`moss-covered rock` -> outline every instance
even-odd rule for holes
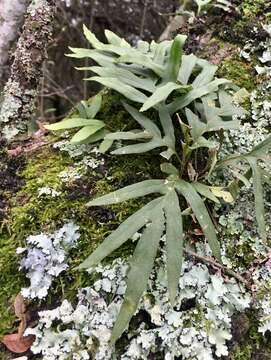
[[[101,207],[89,208],[86,205],[89,200],[107,192],[146,178],[157,178],[161,176],[159,158],[152,155],[136,156],[107,156],[101,161],[100,155],[93,153],[92,158],[101,164],[95,168],[87,167],[82,171],[77,166],[87,155],[77,149],[75,158],[71,157],[61,144],[62,151],[50,145],[46,145],[21,160],[22,165],[13,171],[14,180],[18,176],[20,185],[16,190],[14,197],[3,188],[9,203],[9,210],[8,215],[5,219],[0,240],[0,274],[2,287],[0,293],[1,335],[15,331],[17,324],[12,308],[12,301],[21,288],[27,285],[25,277],[16,270],[20,261],[15,249],[19,246],[24,246],[26,238],[30,235],[45,232],[50,233],[61,227],[65,223],[71,220],[80,226],[80,232],[81,236],[77,247],[70,252],[68,261],[69,267],[66,272],[54,281],[46,301],[31,302],[31,309],[43,309],[53,307],[65,298],[73,301],[78,288],[89,286],[93,281],[92,277],[75,269],[98,245],[109,232],[142,204],[142,200],[130,201],[126,203],[105,208]],[[237,329],[246,335],[241,337],[234,333],[229,360],[254,360],[259,346],[263,355],[270,354],[269,344],[257,331],[257,318],[255,314],[249,312],[246,316],[246,321],[237,319]],[[133,127],[133,122],[120,106],[119,96],[105,92],[103,99],[103,106],[99,117],[106,122],[108,128],[113,130]],[[133,248],[132,242],[125,245],[108,259],[121,255],[129,254]],[[47,196],[39,196],[39,189],[46,187],[53,189],[59,193],[57,197]],[[250,255],[250,248],[245,244],[239,251],[245,254],[244,265],[248,266],[253,259]],[[63,174],[76,172],[81,176],[63,180]],[[236,259],[236,248],[232,246],[232,259]],[[0,358],[9,359],[8,353],[2,353]],[[51,143],[60,140],[49,136]],[[74,150],[70,148],[65,148],[72,154]],[[269,359],[266,356],[258,359]]]
[[[16,326],[15,319],[12,309],[12,301],[21,288],[27,285],[23,274],[18,273],[19,257],[16,253],[16,248],[24,246],[27,236],[44,232],[50,233],[61,227],[64,223],[71,220],[80,226],[80,232],[81,236],[77,248],[70,253],[69,261],[69,269],[64,275],[57,279],[53,285],[45,306],[41,301],[40,306],[48,307],[63,297],[71,299],[75,296],[77,289],[90,284],[90,279],[86,274],[74,270],[98,245],[109,231],[113,229],[142,204],[142,200],[129,201],[128,203],[105,208],[99,207],[89,208],[85,205],[92,198],[129,184],[148,178],[160,177],[160,159],[151,155],[137,156],[104,156],[103,161],[94,154],[92,158],[102,163],[93,169],[86,166],[83,170],[76,166],[87,155],[83,153],[75,158],[70,157],[66,151],[61,151],[48,144],[26,156],[24,168],[20,167],[11,174],[15,180],[15,175],[20,179],[21,185],[12,199],[7,186],[0,191],[8,192],[9,204],[8,216],[4,219],[2,232],[0,236],[0,281],[2,285],[0,293],[0,308],[1,318],[0,335],[11,332]],[[103,105],[99,117],[106,122],[108,128],[114,130],[132,127],[133,122],[120,106],[119,96],[106,93],[103,98]],[[41,188],[50,188],[61,194],[57,197],[47,196],[38,196]],[[71,173],[78,173],[78,177],[63,181],[63,175]],[[133,245],[129,244],[121,248],[121,254],[130,252]],[[50,137],[50,143],[55,142],[59,139]]]

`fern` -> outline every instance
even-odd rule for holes
[[[270,137],[246,155],[234,154],[217,163],[217,153],[212,137],[216,133],[222,142],[222,133],[231,129],[239,129],[240,123],[232,116],[244,114],[243,110],[233,104],[232,95],[236,90],[228,80],[215,78],[217,67],[193,55],[183,55],[182,49],[186,36],[179,35],[172,41],[146,43],[141,40],[135,48],[110,31],[104,31],[109,44],[102,43],[84,26],[84,33],[93,49],[70,48],[73,53],[67,56],[81,59],[88,58],[95,61],[97,65],[78,69],[92,71],[97,75],[86,79],[98,82],[120,93],[124,97],[123,106],[138,125],[135,130],[109,132],[104,123],[95,118],[101,105],[101,97],[95,97],[88,108],[83,102],[79,109],[81,117],[69,119],[46,127],[51,130],[82,128],[73,136],[72,141],[94,142],[102,139],[99,151],[104,152],[110,150],[113,155],[144,153],[156,149],[167,162],[161,165],[161,169],[166,175],[165,179],[147,180],[118,190],[91,201],[88,206],[105,206],[152,194],[159,195],[124,221],[78,268],[83,269],[93,267],[126,242],[139,230],[141,235],[130,262],[130,270],[128,274],[126,294],[112,333],[112,344],[120,337],[136,310],[141,297],[147,286],[147,282],[160,246],[160,238],[165,232],[166,242],[165,246],[167,257],[166,264],[169,299],[174,306],[182,263],[185,234],[182,218],[192,213],[200,225],[214,256],[220,261],[220,247],[213,222],[205,203],[206,199],[215,203],[222,201],[232,202],[240,188],[239,180],[247,184],[249,176],[253,177],[256,213],[260,234],[266,238],[263,210],[262,181],[267,178],[258,164],[260,160],[270,166]],[[239,175],[238,181],[229,185],[229,189],[208,185],[208,176],[214,171],[230,165],[232,169],[240,161],[246,161],[251,170]],[[115,149],[113,143],[121,140],[122,146]],[[199,155],[204,166],[198,166]],[[135,105],[127,104],[127,99]],[[142,113],[150,109],[147,115]]]
[[[92,143],[104,138],[106,132],[104,129],[105,123],[100,120],[95,119],[96,114],[98,113],[101,107],[102,100],[102,96],[96,95],[88,106],[84,101],[77,107],[80,114],[80,118],[70,118],[54,124],[49,125],[45,125],[46,129],[54,131],[65,130],[76,128],[80,128],[76,134],[71,138],[71,143],[83,144],[81,143]]]
[[[112,334],[112,341],[117,340],[127,326],[130,319],[136,310],[142,294],[146,289],[148,279],[151,272],[161,236],[165,229],[166,235],[167,265],[167,271],[169,295],[172,305],[174,305],[181,270],[183,246],[182,216],[178,195],[183,196],[191,207],[208,241],[214,255],[220,260],[220,249],[214,226],[203,201],[199,195],[195,186],[178,178],[178,176],[172,175],[165,180],[147,180],[124,188],[101,197],[90,202],[88,206],[97,206],[114,204],[155,193],[160,193],[160,197],[150,202],[125,221],[110,235],[104,241],[78,268],[86,269],[94,266],[132,237],[135,232],[142,230],[142,234],[130,263],[131,268],[128,277],[125,298]]]
[[[116,40],[116,36],[109,31],[104,32],[110,44],[102,44],[84,25],[84,33],[93,48],[89,50],[77,48],[69,48],[74,53],[67,56],[78,58],[89,58],[97,62],[99,66],[82,67],[77,69],[86,71],[87,70],[91,71],[99,75],[86,79],[98,82],[105,86],[115,90],[122,94],[126,98],[135,102],[142,104],[140,111],[145,111],[152,107],[156,108],[162,102],[166,101],[170,95],[178,97],[175,101],[169,101],[168,107],[171,113],[184,108],[197,99],[214,92],[222,85],[229,84],[229,81],[225,79],[217,79],[214,77],[217,67],[204,60],[198,58],[193,55],[182,55],[182,48],[186,38],[185,36],[179,35],[172,41],[165,41],[160,44],[153,42],[149,44],[140,40],[137,47],[133,48],[125,42],[124,46],[121,39]]]
[[[253,150],[246,154],[235,154],[230,156],[226,158],[221,162],[220,166],[227,166],[229,165],[235,167],[238,163],[243,162],[247,163],[250,169],[246,170],[245,173],[246,176],[239,176],[239,181],[235,182],[231,184],[231,187],[233,194],[236,194],[239,189],[238,185],[240,180],[245,185],[251,185],[248,181],[252,177],[254,195],[255,201],[255,207],[256,217],[258,224],[259,232],[263,240],[266,241],[267,236],[266,232],[266,228],[264,218],[264,214],[263,183],[266,177],[266,172],[263,168],[259,163],[263,163],[266,168],[270,170],[271,166],[271,158],[270,154],[271,146],[271,136],[268,136],[263,142],[256,146],[255,146]],[[267,174],[270,179],[270,176],[269,172]]]

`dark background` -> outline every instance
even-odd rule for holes
[[[130,43],[136,43],[139,38],[146,40],[158,39],[161,34],[164,30],[170,18],[167,14],[174,13],[180,4],[180,0],[69,0],[58,2],[57,16],[55,29],[54,40],[48,51],[48,60],[44,65],[44,78],[41,85],[39,104],[39,114],[40,120],[49,119],[52,121],[62,117],[68,111],[79,101],[87,98],[97,91],[97,85],[90,82],[83,82],[84,73],[74,69],[74,66],[84,65],[84,62],[66,57],[64,54],[69,52],[68,46],[79,47],[87,47],[88,43],[83,36],[82,31],[83,23],[94,32],[99,39],[104,40],[104,30],[109,29],[121,36],[126,38]]]

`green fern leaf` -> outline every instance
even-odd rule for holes
[[[217,239],[216,232],[212,221],[204,203],[199,195],[193,185],[187,182],[181,180],[176,183],[176,188],[178,192],[184,196],[188,203],[191,207],[201,227],[203,232],[207,239],[210,247],[214,256],[220,261],[221,261],[220,245]]]
[[[130,262],[130,269],[127,278],[127,287],[122,305],[116,321],[113,328],[111,338],[111,342],[113,345],[122,334],[137,309],[141,297],[147,287],[147,283],[153,266],[160,240],[164,230],[164,215],[162,209],[158,207],[157,209],[154,209],[148,225],[144,230],[138,242],[132,258]]]
[[[172,306],[174,306],[176,296],[178,288],[179,280],[182,266],[183,250],[183,231],[182,216],[180,208],[178,196],[174,190],[168,193],[165,197],[164,204],[164,208],[166,220],[166,238],[167,260],[167,276],[169,296]]]

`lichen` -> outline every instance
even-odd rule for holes
[[[152,274],[147,291],[140,303],[138,313],[132,321],[128,330],[128,334],[123,337],[116,346],[117,353],[126,342],[125,337],[131,340],[122,350],[117,358],[125,360],[148,359],[152,354],[156,358],[164,355],[165,359],[173,359],[181,355],[183,359],[213,360],[214,351],[218,358],[229,353],[225,342],[231,338],[231,316],[234,311],[241,311],[249,306],[250,299],[233,279],[227,282],[218,274],[212,275],[205,265],[195,264],[192,260],[183,264],[183,274],[180,278],[178,299],[174,308],[170,305],[166,288],[166,276],[162,258],[158,258],[156,262],[156,271]],[[69,355],[73,360],[78,358],[78,352],[83,353],[86,359],[90,358],[88,352],[92,352],[94,360],[103,360],[115,358],[113,354],[114,350],[108,346],[112,327],[122,301],[126,286],[124,278],[129,267],[124,258],[114,260],[112,264],[104,266],[98,266],[90,271],[96,273],[98,277],[92,286],[79,290],[78,301],[75,308],[66,300],[56,309],[40,313],[40,322],[36,328],[27,330],[27,334],[36,334],[36,341],[31,349],[36,353],[42,353],[44,359],[64,359]],[[54,329],[54,324],[56,320],[67,327],[64,331]],[[147,313],[149,318],[140,318],[140,312]],[[67,336],[71,336],[77,342],[71,341],[67,342]],[[136,321],[138,326],[133,326]]]
[[[20,262],[20,270],[26,271],[26,276],[30,282],[30,286],[22,289],[21,293],[24,298],[39,299],[45,298],[52,283],[55,278],[68,268],[66,261],[68,251],[72,248],[75,247],[80,236],[78,231],[79,227],[72,223],[66,223],[63,227],[52,234],[48,234],[42,233],[34,236],[30,235],[26,240],[26,247],[22,248],[17,248],[17,254],[24,254]]]

